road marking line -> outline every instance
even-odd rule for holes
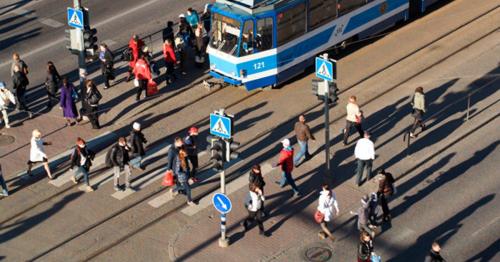
[[[190,206],[183,209],[181,212],[189,216],[192,216],[211,205],[212,205],[212,196],[216,193],[220,193],[220,188],[215,191],[199,200],[198,205],[196,206]],[[229,195],[237,191],[247,185],[248,185],[248,175],[243,175],[236,179],[232,181],[226,185],[226,195],[230,196]],[[261,172],[263,176],[264,176],[272,172],[273,168],[271,164],[266,163],[261,166]]]
[[[154,208],[157,208],[163,205],[173,199],[171,196],[170,192],[167,192],[157,197],[147,203]]]
[[[39,21],[39,22],[46,25],[54,28],[58,28],[64,26],[64,24],[60,22],[50,18],[42,18],[37,20]]]
[[[111,39],[107,39],[101,42],[105,43],[108,47],[118,44],[117,43],[117,42]]]
[[[76,170],[76,168],[75,166],[75,170],[71,171],[72,170],[68,170],[63,174],[59,176],[55,179],[53,180],[49,180],[49,182],[48,183],[53,185],[57,187],[60,187],[67,183],[71,181],[71,176],[72,178]],[[97,166],[96,167],[101,165],[104,164],[105,160],[105,154],[99,156],[92,162],[93,166]]]

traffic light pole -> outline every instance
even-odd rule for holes
[[[326,80],[324,80],[325,89],[324,100],[324,108],[325,124],[324,122],[325,128],[325,178],[328,178],[330,174],[330,138],[329,133],[330,135],[329,126],[329,82]],[[323,53],[323,58],[327,60],[328,59],[328,55],[326,52],[324,55]]]
[[[84,84],[86,79],[87,74],[86,61],[85,63],[86,52],[84,47],[83,46],[83,31],[82,29],[78,29],[79,33],[79,37],[82,44],[82,48],[79,51],[78,59],[79,71],[79,86],[81,103],[82,109],[83,107],[83,97],[85,93],[85,88]],[[81,0],[73,0],[73,4],[75,9],[81,9]]]
[[[221,236],[219,240],[219,246],[222,247],[228,247],[229,243],[227,238],[226,235],[226,214],[222,214],[220,215],[221,221]],[[224,167],[221,172],[220,170],[220,177],[221,193],[225,195],[226,194],[225,185],[225,172]]]

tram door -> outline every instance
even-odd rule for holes
[[[420,14],[421,13],[420,10],[421,10],[422,0],[409,0],[409,10],[410,18],[417,18]]]

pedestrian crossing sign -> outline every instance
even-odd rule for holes
[[[84,25],[83,12],[80,10],[72,8],[68,8],[67,11],[67,15],[68,25],[75,28],[82,29],[83,29]]]
[[[218,114],[214,113],[210,114],[210,134],[220,137],[224,139],[230,139],[232,135],[232,119],[229,117]]]
[[[316,68],[316,76],[319,78],[332,82],[336,79],[336,71],[334,67],[334,62],[330,61],[330,60],[319,57],[316,57],[316,64],[315,62]]]

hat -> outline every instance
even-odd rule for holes
[[[198,128],[193,126],[194,127],[191,127],[188,131],[189,134],[198,133]]]
[[[185,18],[185,15],[184,14],[180,14],[179,17],[180,18]]]
[[[284,148],[285,147],[289,147],[290,145],[290,140],[286,138],[281,141],[281,142]]]
[[[141,127],[140,123],[136,122],[134,122],[133,125],[133,129],[138,130],[142,129],[141,128]]]
[[[4,82],[2,81],[0,81],[0,89],[2,89],[6,88],[6,86]]]

